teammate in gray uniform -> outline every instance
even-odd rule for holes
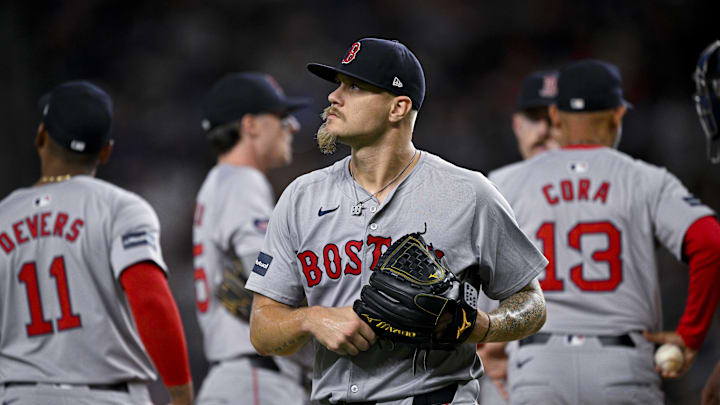
[[[716,164],[720,163],[720,40],[716,40],[703,50],[698,60],[696,70],[693,77],[697,89],[695,97],[697,113],[707,141],[708,160],[712,163]],[[720,405],[720,360],[716,365],[702,392],[702,405]]]
[[[242,320],[230,313],[214,293],[222,285],[224,272],[232,272],[233,266],[239,266],[246,280],[260,250],[274,202],[272,188],[264,174],[270,169],[290,164],[292,135],[299,130],[299,122],[289,113],[308,104],[308,100],[287,97],[272,77],[261,73],[234,73],[224,77],[215,84],[205,99],[203,125],[212,148],[218,156],[218,163],[209,173],[198,194],[193,231],[194,254],[198,320],[203,333],[205,353],[212,366],[198,396],[198,404],[276,404],[281,405],[304,404],[309,395],[299,385],[300,379],[299,370],[291,370],[284,366],[293,366],[287,361],[259,356],[250,343],[248,319]]]
[[[57,87],[41,99],[42,119],[35,142],[40,157],[42,178],[33,186],[16,190],[0,203],[0,404],[151,404],[147,385],[156,379],[156,367],[168,387],[174,404],[191,404],[193,398],[185,340],[178,312],[166,281],[166,269],[160,249],[158,220],[152,208],[139,196],[93,177],[98,164],[108,161],[112,146],[110,135],[112,108],[109,96],[89,82],[68,82]]]
[[[424,72],[414,54],[400,42],[366,37],[352,44],[336,67],[310,63],[309,71],[339,86],[327,96],[331,105],[322,113],[325,121],[318,132],[318,144],[325,153],[334,150],[336,139],[351,146],[351,155],[326,168],[299,177],[283,193],[270,220],[267,236],[246,287],[256,292],[251,321],[251,340],[261,354],[289,355],[312,338],[316,349],[311,399],[320,403],[409,404],[441,403],[476,404],[482,367],[476,352],[476,342],[511,340],[529,335],[543,324],[545,313],[543,297],[535,278],[547,262],[517,226],[507,202],[482,174],[459,168],[427,152],[417,150],[412,143],[413,126],[425,94]],[[382,253],[395,240],[408,233],[422,232],[438,258],[446,258],[449,268],[456,270],[479,263],[484,293],[502,302],[496,311],[478,313],[476,326],[468,340],[452,351],[417,352],[413,346],[377,341],[373,330],[351,309]],[[308,308],[297,307],[306,298]]]
[[[542,152],[559,148],[558,139],[558,130],[551,122],[548,109],[557,94],[557,71],[535,71],[524,78],[516,104],[516,110],[512,117],[512,128],[518,143],[518,149],[523,159],[529,159]],[[478,353],[483,361],[486,378],[481,379],[481,392],[480,405],[506,404],[508,400],[506,388],[508,358],[505,350],[507,343],[502,341],[478,345]],[[498,303],[482,296],[479,300],[479,308],[488,311],[496,308]]]
[[[511,403],[590,404],[663,403],[663,395],[659,388],[660,378],[653,363],[653,343],[671,342],[682,346],[686,364],[684,370],[664,373],[664,377],[676,377],[689,367],[708,329],[718,298],[720,251],[720,228],[711,210],[690,194],[676,178],[665,170],[634,159],[612,148],[619,142],[622,119],[628,105],[623,99],[619,72],[615,66],[604,62],[588,60],[574,63],[559,71],[557,104],[550,107],[551,118],[560,129],[561,150],[550,151],[493,172],[490,176],[511,204],[521,227],[543,250],[549,262],[541,284],[547,300],[548,320],[539,333],[509,346],[509,386]],[[685,313],[676,331],[662,331],[660,300],[654,249],[655,237],[679,259],[686,258],[690,268],[689,296]]]

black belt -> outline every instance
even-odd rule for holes
[[[92,390],[99,390],[114,391],[123,392],[127,393],[129,390],[127,382],[123,382],[110,384],[72,384],[50,383],[28,382],[6,382],[3,384],[5,388],[13,387],[26,386],[37,386],[42,384],[46,384],[52,386],[59,386],[66,385],[71,387],[76,386],[79,388],[82,387],[87,387]]]
[[[434,405],[451,403],[453,400],[458,387],[458,383],[455,383],[431,392],[414,396],[413,405]],[[357,402],[349,402],[341,401],[336,404],[339,405],[374,405],[377,403],[373,401]]]
[[[262,356],[258,354],[245,354],[233,358],[210,362],[210,366],[213,367],[223,362],[230,361],[239,360],[243,359],[248,360],[253,368],[259,368],[268,370],[276,372],[280,372],[278,365],[272,357]]]
[[[621,335],[590,335],[585,337],[594,337],[598,339],[603,346],[616,346],[635,347],[635,344],[629,334],[625,334]],[[538,333],[519,340],[519,346],[523,346],[529,344],[546,344],[552,335],[549,333]],[[568,338],[575,336],[582,336],[580,335],[562,335]]]

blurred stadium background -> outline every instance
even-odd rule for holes
[[[608,60],[622,68],[626,96],[636,107],[627,115],[620,150],[674,172],[689,189],[715,210],[720,210],[720,166],[710,166],[705,159],[705,141],[690,99],[694,89],[691,77],[699,52],[720,34],[720,2],[709,0],[574,1],[570,0],[485,2],[452,0],[403,2],[338,0],[300,1],[283,0],[138,2],[134,1],[8,1],[0,5],[1,92],[0,103],[0,197],[36,181],[40,172],[33,141],[39,117],[36,99],[61,81],[84,78],[93,81],[109,92],[115,103],[114,137],[116,145],[112,162],[100,169],[98,176],[142,195],[155,207],[163,227],[162,244],[171,273],[170,280],[186,329],[195,384],[198,389],[207,370],[195,316],[191,244],[191,220],[195,194],[214,160],[201,133],[199,103],[203,94],[216,79],[227,72],[251,70],[272,73],[289,94],[313,97],[314,107],[296,114],[304,128],[295,137],[295,163],[269,174],[277,195],[298,175],[326,165],[349,153],[343,147],[333,156],[325,157],[316,150],[313,137],[332,86],[308,74],[304,64],[314,61],[334,64],[354,40],[370,35],[401,40],[417,54],[426,72],[427,94],[415,132],[415,144],[455,163],[484,173],[520,158],[510,126],[510,117],[521,79],[532,70],[559,67],[571,60],[590,57]],[[670,404],[699,404],[699,393],[715,362],[720,358],[720,313],[716,313],[713,327],[691,372],[681,379],[663,384]],[[670,254],[659,248],[666,328],[674,329],[683,311],[687,284],[686,268],[674,262]]]

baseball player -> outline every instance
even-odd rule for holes
[[[700,55],[695,73],[693,77],[697,91],[695,97],[698,116],[708,142],[707,148],[709,161],[716,164],[720,162],[720,107],[720,41],[716,40],[707,47]],[[720,405],[720,363],[718,361],[702,392],[702,405]]]
[[[512,128],[518,143],[518,149],[523,159],[528,159],[544,151],[557,149],[559,145],[557,141],[558,135],[558,129],[551,123],[548,110],[549,105],[553,102],[557,92],[557,71],[537,71],[531,73],[523,80],[516,104],[516,110],[512,117]],[[507,356],[505,352],[506,345],[503,341],[478,345],[478,353],[483,361],[486,378],[481,379],[482,384],[480,401],[481,405],[506,404],[508,400],[505,384],[507,377]],[[487,311],[496,308],[498,303],[481,296],[479,302],[480,308]]]
[[[476,404],[482,365],[476,354],[476,342],[512,340],[531,334],[545,322],[544,300],[535,278],[547,262],[517,226],[507,202],[481,174],[455,166],[412,145],[412,131],[425,94],[424,73],[415,55],[401,42],[366,37],[353,43],[335,67],[312,63],[307,66],[311,73],[338,85],[328,96],[330,106],[322,113],[325,121],[316,134],[321,151],[332,152],[337,140],[350,146],[352,154],[331,166],[297,178],[283,193],[272,215],[263,248],[256,261],[246,287],[255,293],[251,322],[251,341],[261,354],[289,355],[310,339],[314,341],[315,359],[311,399],[323,404],[388,404],[403,405],[433,403]],[[449,268],[456,271],[477,263],[485,294],[502,302],[496,311],[478,313],[469,339],[451,351],[418,351],[413,346],[377,339],[373,329],[356,315],[352,307],[381,255],[393,241],[413,232],[421,232],[438,258],[446,259]],[[297,307],[306,298],[309,307]]]
[[[541,332],[510,345],[508,380],[511,403],[580,403],[584,404],[663,403],[659,376],[653,363],[653,343],[674,343],[682,347],[685,359],[684,370],[662,372],[664,377],[677,377],[690,366],[705,336],[720,295],[720,228],[711,210],[690,194],[678,180],[664,169],[634,159],[612,148],[619,142],[622,120],[629,104],[623,99],[620,74],[614,65],[596,60],[582,60],[559,71],[557,101],[550,108],[551,119],[560,129],[560,150],[550,151],[491,173],[490,177],[508,199],[522,228],[544,252],[549,261],[541,283],[548,305],[548,319]],[[685,312],[676,331],[662,331],[660,300],[654,249],[655,238],[678,258],[687,261],[690,269],[689,296]]]
[[[173,404],[191,404],[193,397],[185,339],[177,309],[166,280],[166,267],[161,254],[158,219],[150,205],[138,196],[94,177],[97,165],[108,161],[112,147],[110,136],[112,107],[109,95],[85,80],[62,84],[40,99],[42,115],[35,142],[40,157],[42,177],[31,187],[18,189],[0,202],[0,402],[4,404],[151,404],[147,386],[159,373],[168,388]]]
[[[299,130],[299,122],[289,113],[308,104],[308,100],[287,97],[272,76],[260,73],[234,73],[223,77],[212,87],[203,104],[204,116],[202,123],[211,146],[218,156],[217,164],[208,174],[197,196],[193,233],[197,314],[203,335],[206,356],[212,366],[198,396],[198,404],[277,404],[281,405],[304,404],[308,395],[299,384],[300,376],[297,369],[281,368],[290,362],[259,356],[250,343],[248,319],[252,294],[240,285],[247,277],[260,250],[274,202],[271,186],[265,175],[266,170],[289,164],[292,158],[291,142],[293,134]],[[221,299],[227,300],[225,287],[235,292],[229,303],[235,312],[228,310]]]

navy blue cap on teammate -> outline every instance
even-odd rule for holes
[[[557,92],[557,71],[536,71],[525,77],[522,84],[521,91],[517,99],[516,108],[517,111],[540,107],[546,107],[554,103]]]
[[[567,112],[586,112],[608,110],[621,106],[632,107],[632,104],[623,99],[622,81],[619,69],[613,64],[597,60],[582,60],[571,64],[560,70],[558,81],[558,94],[556,98],[557,109]]]
[[[218,126],[239,120],[246,114],[273,113],[288,113],[309,105],[311,100],[304,98],[290,97],[286,96],[283,90],[271,75],[263,73],[251,72],[228,74],[216,82],[206,96],[202,104],[203,116],[201,125],[204,130],[208,131]]]
[[[112,119],[112,102],[109,96],[100,88],[86,81],[73,81],[63,83],[41,97],[39,101],[39,107],[42,114],[42,121],[50,137],[58,144],[72,151],[79,153],[97,153],[106,145],[110,138]]]
[[[423,102],[425,93],[425,79],[423,70],[416,56],[404,45],[398,41],[374,38],[364,38],[353,43],[335,67],[317,63],[311,63],[307,65],[308,70],[321,78],[332,82],[336,82],[337,73],[341,73],[387,91],[395,95],[401,95],[409,97],[412,102],[412,109],[419,110]]]

